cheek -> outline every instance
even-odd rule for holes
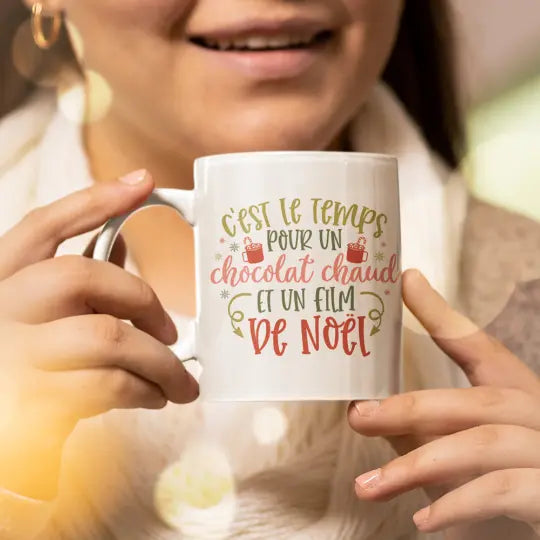
[[[117,90],[138,80],[141,72],[151,70],[152,66],[158,66],[166,56],[173,25],[190,13],[194,0],[65,0],[65,14],[81,39],[84,67],[97,71]]]
[[[149,31],[159,31],[170,28],[174,22],[188,14],[195,0],[65,0],[65,10],[69,19],[78,27],[88,27],[92,22],[97,23],[104,29],[113,28],[117,31],[127,30],[133,27]],[[97,37],[100,29],[94,26]]]
[[[361,79],[375,78],[382,72],[392,48],[398,30],[402,6],[402,0],[345,0],[344,4],[349,13],[351,23],[345,33],[344,37],[346,53],[350,61],[355,63]]]
[[[378,52],[383,52],[390,47],[396,34],[403,6],[403,0],[345,0],[345,4],[349,17],[352,22],[351,27],[355,29],[357,33],[363,37],[364,45],[363,51],[374,54]]]
[[[358,19],[363,18],[386,17],[398,14],[399,15],[403,7],[403,2],[406,0],[387,0],[383,1],[377,0],[342,0],[343,7],[352,17]]]

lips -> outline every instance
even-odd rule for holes
[[[329,53],[332,49],[326,45],[333,42],[339,31],[339,27],[310,19],[297,17],[285,19],[249,19],[206,29],[190,29],[184,34],[189,43],[203,53],[199,57],[200,64],[207,63],[209,69],[232,70],[237,74],[258,81],[297,78],[329,59]]]
[[[188,34],[188,38],[191,43],[203,48],[219,51],[251,52],[256,51],[273,51],[301,49],[308,49],[325,43],[331,39],[335,32],[332,28],[318,21],[297,17],[282,20],[270,19],[251,19],[230,23],[220,27],[197,31],[193,31]]]

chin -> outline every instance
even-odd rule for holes
[[[331,146],[333,139],[327,140],[327,138],[317,137],[313,136],[313,133],[299,133],[295,130],[288,131],[283,129],[276,133],[263,127],[255,132],[243,131],[239,128],[238,136],[223,133],[220,141],[214,141],[207,149],[211,151],[205,153],[226,153],[256,151],[280,151],[323,150]]]
[[[316,114],[311,110],[303,114],[297,109],[295,114],[281,112],[245,115],[225,118],[216,121],[210,133],[200,134],[199,141],[205,141],[205,153],[220,153],[254,151],[323,150],[329,148],[338,138],[343,129],[346,122],[336,122],[337,114],[328,115],[326,122],[324,114]]]

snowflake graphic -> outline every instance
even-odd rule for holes
[[[229,248],[232,252],[236,253],[240,248],[240,245],[236,242],[234,242],[230,244]]]
[[[229,291],[225,289],[220,292],[220,298],[223,299],[228,299],[230,295]]]
[[[385,295],[390,295],[390,290],[386,289],[384,292]]]
[[[375,261],[379,262],[383,262],[385,258],[384,253],[380,251],[379,251],[375,253],[374,257]]]
[[[221,253],[216,253],[214,257],[216,261],[218,261],[222,260],[223,256]]]

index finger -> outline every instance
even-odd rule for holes
[[[446,302],[430,285],[424,276],[417,270],[407,270],[402,277],[404,302],[428,332],[437,345],[461,367],[473,385],[482,385],[518,388],[536,393],[540,393],[540,382],[535,373],[501,343],[478,327],[466,317],[453,309]]]
[[[49,205],[33,210],[19,223],[0,238],[0,280],[31,264],[53,257],[59,245],[68,238],[91,231],[105,223],[109,219],[123,214],[135,207],[148,197],[154,186],[153,180],[147,171],[141,170],[129,174],[117,181],[99,183],[89,188],[71,194]]]

